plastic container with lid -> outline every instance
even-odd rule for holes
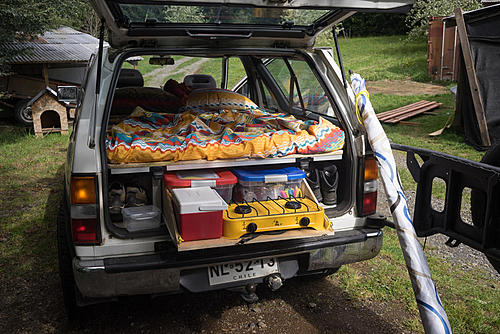
[[[222,220],[223,210],[227,210],[228,205],[215,190],[209,187],[201,187],[197,188],[176,188],[172,190],[174,206],[177,218],[177,222],[180,234],[184,241],[218,238],[222,237]]]
[[[207,186],[216,190],[222,197],[226,203],[231,203],[233,188],[237,181],[237,179],[231,171],[227,170],[213,170],[209,169],[207,170],[179,171],[175,172],[169,172],[164,174],[164,180],[165,184],[169,189],[182,188],[190,188]]]
[[[303,171],[295,167],[288,167],[288,168],[260,170],[254,169],[232,169],[238,180],[238,183],[233,194],[233,200],[239,202],[243,201],[266,200],[268,197],[272,199],[295,197],[301,196],[300,187],[301,183],[306,176]]]
[[[146,206],[131,207],[127,207],[122,209],[123,221],[124,225],[127,230],[131,232],[144,230],[155,229],[160,227],[161,221],[161,213],[160,209],[155,206],[151,205],[144,205]]]

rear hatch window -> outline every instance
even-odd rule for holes
[[[286,1],[252,0],[156,1],[122,0],[90,0],[100,17],[104,18],[106,24],[110,31],[110,44],[114,47],[121,47],[129,45],[179,46],[188,45],[213,44],[220,40],[235,40],[234,46],[247,47],[279,46],[292,47],[309,47],[313,45],[317,34],[350,16],[357,11],[399,11],[414,2],[411,0],[364,0],[356,1],[334,0],[307,0]]]
[[[131,23],[155,22],[174,23],[191,23],[253,25],[281,25],[285,24],[307,26],[311,25],[323,16],[331,12],[329,9],[293,9],[273,8],[251,7],[237,7],[225,5],[156,5],[130,4],[120,4],[119,6],[124,16]]]

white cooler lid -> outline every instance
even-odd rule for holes
[[[227,210],[228,206],[227,204],[215,190],[209,187],[201,187],[197,188],[178,188],[172,189],[173,197],[180,214],[197,213],[215,211]]]

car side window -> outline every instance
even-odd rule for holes
[[[228,80],[227,87],[228,89],[232,89],[244,76],[245,78],[245,70],[240,58],[236,57],[230,57],[228,61]]]
[[[270,109],[270,111],[274,110],[278,110],[279,108],[272,95],[268,89],[263,83],[260,79],[260,87],[262,87],[263,105],[264,109]],[[236,92],[245,96],[249,98],[251,98],[250,94],[250,90],[248,84],[248,82],[246,82],[238,88]]]
[[[275,100],[270,92],[267,87],[263,84],[262,85],[263,89],[264,105],[265,108],[277,110],[279,109],[277,104],[276,104]]]
[[[304,103],[306,109],[320,113],[329,115],[333,115],[333,111],[329,102],[328,97],[309,66],[305,61],[299,60],[289,60],[290,64],[297,78],[300,90]],[[291,75],[285,62],[282,58],[277,58],[266,65],[266,67],[275,80],[285,96],[288,99],[290,92],[290,85]],[[301,107],[300,101],[297,90],[297,87],[294,87],[293,104],[298,107]]]

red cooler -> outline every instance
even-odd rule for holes
[[[209,187],[200,187],[198,188],[180,188],[172,189],[174,204],[177,217],[177,222],[181,236],[184,241],[219,238],[222,237],[222,218],[223,210],[227,210],[228,206],[218,193],[213,189]]]
[[[169,189],[182,188],[191,188],[208,186],[216,190],[227,203],[231,203],[233,187],[237,182],[237,178],[231,171],[225,170],[195,170],[185,171],[169,172],[164,174],[164,180],[165,184]]]

